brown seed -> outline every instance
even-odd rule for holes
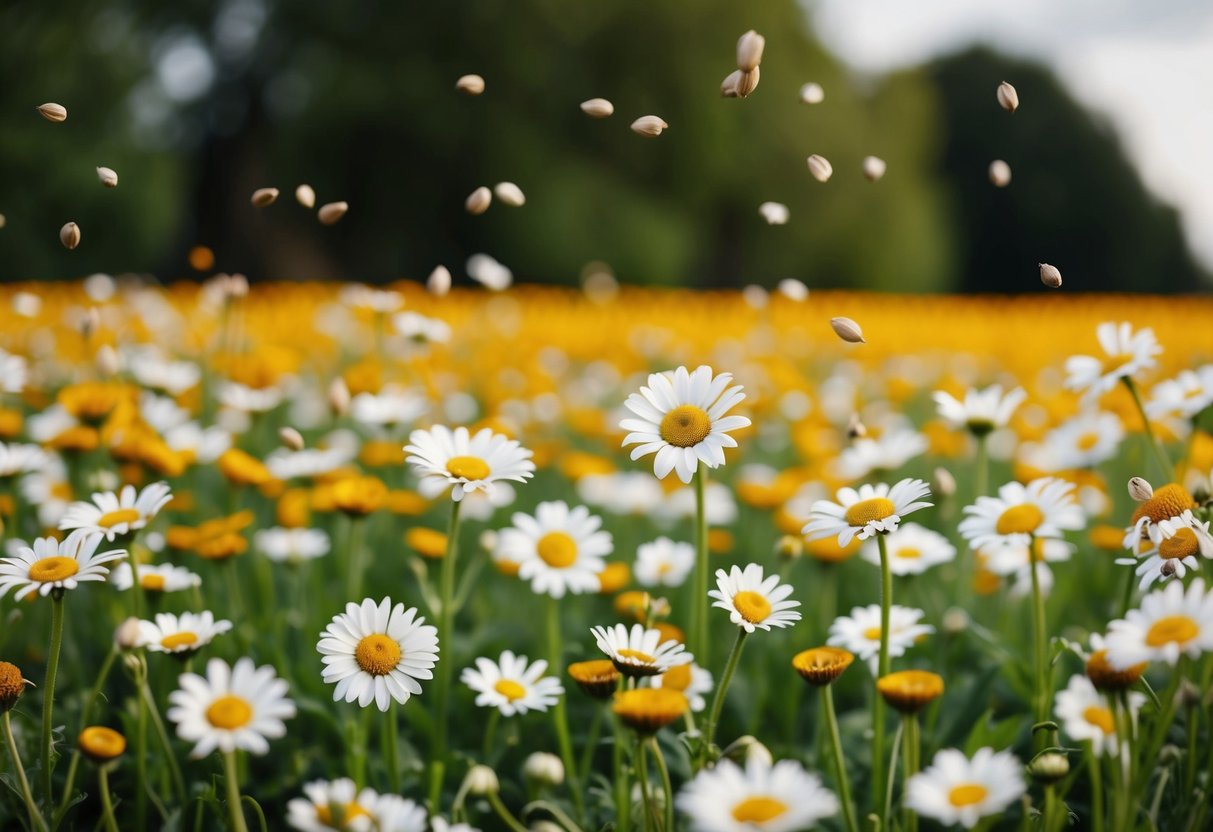
[[[455,86],[458,91],[471,96],[477,96],[483,93],[485,89],[485,81],[481,76],[474,74],[470,74],[459,77]]]
[[[81,240],[81,233],[78,225],[74,222],[68,222],[61,228],[59,237],[62,243],[67,249],[74,250],[79,244]]]
[[[488,187],[484,186],[480,186],[473,191],[465,200],[465,208],[469,214],[478,215],[485,213],[491,205],[492,199],[492,193]]]
[[[47,120],[52,122],[59,123],[64,122],[67,117],[67,111],[65,107],[56,103],[45,103],[37,108],[38,112]]]
[[[614,110],[613,104],[609,100],[602,98],[594,98],[582,102],[580,106],[581,110],[591,117],[597,119],[606,118],[613,114]]]
[[[277,188],[268,187],[255,190],[251,197],[251,204],[257,208],[264,208],[274,203],[280,194]]]
[[[631,125],[631,129],[639,135],[647,137],[657,137],[669,126],[664,120],[655,115],[646,115],[635,120]]]
[[[118,184],[118,176],[115,171],[107,167],[100,166],[95,169],[102,185],[108,188],[115,188]]]
[[[344,201],[337,201],[339,202],[328,203],[320,207],[318,211],[318,218],[321,223],[325,225],[333,225],[339,221],[347,212],[349,208],[348,203]]]
[[[1062,276],[1059,270],[1055,267],[1046,263],[1039,263],[1039,271],[1041,282],[1046,286],[1050,288],[1059,288],[1062,284]]]
[[[765,39],[755,31],[751,29],[740,37],[737,44],[737,66],[743,73],[751,71],[757,68],[761,62],[765,45]]]
[[[315,206],[316,196],[314,189],[310,185],[302,184],[295,189],[295,197],[298,203],[309,210]]]
[[[844,317],[835,317],[830,320],[830,325],[839,338],[849,343],[866,343],[860,327],[854,320]]]
[[[997,88],[996,95],[998,102],[1003,108],[1009,112],[1015,112],[1019,105],[1018,95],[1016,89],[1010,84],[1004,81]]]

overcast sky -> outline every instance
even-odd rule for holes
[[[1051,67],[1081,103],[1108,116],[1148,187],[1164,201],[1179,207],[1190,247],[1207,267],[1213,270],[1213,3],[1209,0],[1014,0],[804,0],[823,43],[848,64],[865,72],[877,73],[912,65],[982,42],[1009,53],[1036,58]]]

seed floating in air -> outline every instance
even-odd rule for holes
[[[830,325],[839,338],[849,343],[866,343],[860,327],[854,320],[844,317],[835,317],[830,320]]]
[[[68,222],[61,228],[59,236],[62,243],[68,250],[74,250],[79,244],[81,240],[81,233],[78,225],[74,222]]]
[[[828,181],[832,174],[832,166],[828,160],[818,154],[813,154],[807,158],[808,167],[812,176],[820,182],[824,183]]]
[[[1002,108],[1010,112],[1014,113],[1019,106],[1019,100],[1017,92],[1014,86],[1004,81],[998,86],[996,94],[998,102]]]
[[[306,447],[302,436],[298,430],[289,426],[285,426],[279,429],[279,438],[282,445],[293,451],[299,451]]]
[[[59,123],[64,122],[67,117],[67,109],[58,103],[45,103],[37,108],[38,112],[47,120],[52,122]]]
[[[787,206],[781,203],[768,201],[761,204],[758,209],[760,214],[766,221],[769,225],[781,225],[786,224],[790,216],[790,212]]]
[[[429,292],[436,296],[444,296],[449,293],[452,282],[452,277],[448,269],[442,265],[438,265],[430,274],[426,281],[426,287]]]
[[[801,102],[809,105],[821,103],[824,99],[825,93],[823,88],[819,83],[811,82],[803,85],[800,90],[799,96]]]
[[[515,183],[509,182],[501,182],[494,186],[494,194],[499,201],[505,205],[511,207],[520,207],[525,204],[526,199],[524,194],[520,188]]]
[[[488,209],[492,201],[492,193],[488,187],[480,186],[473,191],[465,200],[465,207],[468,213],[474,215],[479,215],[485,213]]]
[[[995,160],[990,164],[988,173],[991,183],[997,187],[1002,188],[1010,184],[1012,176],[1011,168],[1004,160]]]
[[[295,198],[300,205],[308,209],[312,209],[315,205],[316,195],[314,190],[310,185],[302,184],[295,189]]]
[[[612,115],[614,111],[613,105],[609,100],[602,98],[592,98],[581,103],[580,107],[582,111],[591,117],[596,119],[600,119],[608,117]]]
[[[757,68],[761,62],[765,45],[765,38],[752,29],[743,34],[739,39],[737,45],[737,66],[743,73],[751,71]]]
[[[471,96],[477,96],[483,93],[485,89],[485,81],[481,76],[474,74],[470,74],[459,77],[455,86],[458,91]]]
[[[886,171],[887,165],[883,159],[875,156],[868,156],[864,158],[862,165],[863,173],[866,179],[871,182],[875,182],[882,178]]]
[[[1039,263],[1039,271],[1041,282],[1046,286],[1050,288],[1059,288],[1062,284],[1062,276],[1059,270],[1055,267],[1046,263]]]
[[[631,129],[639,135],[647,137],[657,137],[669,126],[664,120],[657,116],[653,115],[646,115],[635,120],[631,125]]]
[[[336,223],[345,215],[349,208],[348,203],[344,201],[323,204],[318,211],[318,218],[321,223],[325,225],[332,225]]]
[[[96,170],[99,180],[104,187],[111,188],[115,188],[118,184],[118,176],[115,171],[107,167],[99,166]]]
[[[258,189],[253,193],[250,200],[253,207],[260,208],[266,207],[274,203],[280,194],[277,188],[268,187]]]

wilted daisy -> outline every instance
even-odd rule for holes
[[[140,587],[145,591],[162,593],[173,592],[191,588],[201,585],[201,577],[187,569],[169,564],[154,565],[150,564],[140,564],[138,570]],[[130,590],[134,582],[130,563],[125,561],[116,565],[109,575],[109,581],[114,588],[120,591]]]
[[[543,676],[549,664],[542,659],[528,664],[527,656],[516,656],[507,649],[496,662],[484,657],[476,658],[476,668],[465,668],[461,674],[461,681],[478,694],[475,700],[476,706],[497,708],[504,716],[524,714],[529,710],[545,711],[557,702],[564,691],[559,679]]]
[[[731,622],[751,634],[757,628],[769,631],[773,627],[790,627],[803,616],[793,608],[800,606],[800,602],[786,600],[794,589],[788,584],[780,584],[779,575],[764,576],[763,568],[758,563],[750,563],[743,569],[734,565],[728,573],[721,569],[716,571],[717,590],[710,590],[708,594],[715,602],[713,606],[729,611]]]
[[[638,546],[633,570],[639,584],[646,587],[661,586],[677,587],[682,585],[694,566],[695,550],[691,544],[684,542],[676,542],[663,536],[653,541]]]
[[[1175,379],[1170,379],[1160,382],[1152,389],[1150,399],[1145,406],[1146,413],[1150,418],[1155,419],[1177,415],[1191,419],[1213,403],[1213,364],[1207,364],[1194,371],[1182,370]]]
[[[980,819],[1001,813],[1025,792],[1022,763],[1010,752],[996,752],[990,748],[980,748],[970,760],[958,749],[944,749],[937,753],[930,766],[910,778],[906,784],[905,805],[913,811],[946,825],[960,824],[968,828],[974,827]]]
[[[890,571],[895,575],[908,575],[921,574],[933,566],[952,561],[956,555],[956,549],[945,536],[915,523],[906,523],[888,535],[886,539]],[[880,564],[879,547],[871,541],[863,545],[861,556],[866,560],[876,565]]]
[[[686,696],[693,712],[702,712],[707,706],[705,695],[713,690],[714,682],[711,672],[693,663],[675,666],[665,673],[647,678],[648,684],[656,688],[666,688],[679,691]]]
[[[1084,519],[1080,506],[1073,500],[1073,484],[1058,479],[1045,477],[1033,480],[1026,485],[1011,481],[1001,487],[997,497],[979,496],[975,504],[963,508],[967,517],[957,526],[960,532],[974,549],[1007,544],[1027,544],[1031,537],[1060,538],[1064,530],[1076,530],[1082,528]]]
[[[1134,333],[1130,323],[1103,322],[1097,327],[1096,334],[1104,355],[1098,357],[1082,355],[1068,357],[1065,366],[1067,375],[1065,387],[1083,393],[1088,400],[1095,399],[1110,391],[1123,379],[1130,379],[1140,371],[1155,366],[1155,357],[1163,351],[1150,328],[1145,328]]]
[[[1173,577],[1183,579],[1189,570],[1199,570],[1197,554],[1213,558],[1213,539],[1209,530],[1210,523],[1197,520],[1190,510],[1185,510],[1181,516],[1161,521],[1156,526],[1161,539],[1157,546],[1151,546],[1148,537],[1141,541],[1136,553],[1145,557],[1140,562],[1134,558],[1118,558],[1116,563],[1122,565],[1134,565],[1136,574],[1141,578],[1139,588],[1144,590],[1156,582],[1164,582]]]
[[[1107,660],[1114,668],[1122,670],[1140,662],[1163,661],[1174,666],[1182,654],[1194,658],[1213,650],[1213,593],[1206,592],[1204,580],[1197,577],[1187,589],[1181,582],[1171,582],[1162,589],[1146,595],[1142,600],[1140,608],[1128,611],[1125,618],[1110,622],[1106,638]]]
[[[686,652],[683,644],[672,640],[664,640],[661,631],[644,627],[638,623],[632,625],[630,631],[624,624],[616,624],[609,628],[597,626],[590,629],[600,650],[610,657],[620,672],[633,677],[652,676],[667,672],[673,667],[688,664],[693,660],[692,654]]]
[[[698,832],[788,832],[816,827],[819,821],[838,812],[841,806],[835,795],[825,788],[817,775],[807,772],[800,763],[789,759],[773,763],[756,755],[747,758],[744,769],[729,759],[722,759],[712,768],[702,770],[682,788],[676,799],[677,809],[688,817],[692,829]]]
[[[1054,713],[1062,725],[1062,730],[1073,740],[1090,742],[1094,755],[1099,756],[1106,752],[1113,757],[1118,755],[1115,717],[1107,698],[1097,690],[1089,678],[1082,674],[1075,674],[1070,679],[1065,689],[1056,693]],[[1148,698],[1142,693],[1131,691],[1127,696],[1132,719]]]
[[[211,642],[215,636],[228,632],[232,629],[232,622],[227,620],[215,620],[210,610],[199,613],[184,612],[180,616],[169,613],[157,613],[153,621],[139,620],[139,642],[150,651],[175,654],[191,654]]]
[[[49,537],[36,539],[32,547],[22,546],[14,556],[0,559],[0,597],[15,588],[14,599],[19,601],[32,593],[47,595],[53,590],[72,590],[81,582],[106,580],[109,570],[106,565],[127,555],[125,550],[96,551],[102,540],[102,536],[83,530],[76,530],[61,542]]]
[[[375,810],[380,799],[378,793],[368,788],[358,789],[353,780],[346,777],[331,781],[313,781],[303,785],[304,797],[290,799],[287,805],[287,822],[292,828],[306,832],[369,832],[376,827]]]
[[[254,535],[254,547],[272,561],[296,564],[321,557],[330,551],[331,543],[328,534],[320,529],[274,527],[257,531]]]
[[[1023,388],[1018,387],[1004,394],[1002,386],[996,384],[981,390],[972,387],[965,391],[963,402],[946,392],[938,390],[932,394],[939,415],[953,428],[965,429],[977,436],[984,436],[996,429],[1006,427],[1014,412],[1027,396]]]
[[[1181,485],[1174,483],[1168,483],[1154,490],[1149,498],[1139,503],[1131,516],[1132,527],[1127,530],[1124,540],[1124,547],[1135,553],[1141,551],[1138,545],[1148,541],[1156,547],[1161,543],[1163,536],[1161,522],[1184,516],[1198,506],[1191,494]]]
[[[171,488],[164,482],[158,482],[147,486],[138,492],[133,485],[126,485],[117,493],[109,492],[93,493],[92,502],[84,501],[74,502],[68,508],[60,521],[59,528],[63,530],[81,529],[104,536],[111,541],[118,535],[144,528],[172,498]]]
[[[619,426],[628,432],[622,446],[637,445],[630,454],[633,460],[655,453],[654,472],[662,480],[673,470],[682,482],[690,483],[701,462],[710,469],[725,464],[724,448],[737,447],[737,441],[728,433],[751,425],[747,417],[726,414],[745,398],[740,385],[730,387],[731,373],[714,374],[711,367],[702,364],[691,373],[682,366],[671,372],[650,374],[647,385],[629,396],[624,405],[639,418],[622,419]]]
[[[256,667],[252,659],[244,657],[231,666],[217,657],[208,660],[205,677],[190,672],[179,676],[179,689],[170,693],[167,717],[177,725],[178,737],[195,745],[190,757],[201,758],[216,749],[226,753],[239,749],[260,755],[269,751],[268,741],[285,735],[284,720],[296,716],[296,706],[287,696],[287,683],[277,677],[272,666]]]
[[[429,430],[414,430],[405,449],[414,472],[421,480],[419,490],[425,496],[433,499],[451,487],[451,498],[458,503],[467,491],[491,490],[494,482],[501,480],[524,482],[533,476],[535,466],[531,459],[531,451],[522,447],[518,442],[485,427],[472,436],[464,426],[453,430],[438,424]]]
[[[598,576],[605,567],[604,557],[611,552],[612,540],[610,533],[601,530],[602,520],[581,506],[572,508],[560,501],[539,503],[534,517],[521,512],[513,514],[513,527],[501,530],[497,539],[495,558],[519,564],[518,577],[530,581],[534,592],[560,598],[567,592],[575,594],[598,591],[600,587]]]
[[[349,602],[344,613],[335,616],[322,634],[316,649],[323,655],[323,681],[335,684],[334,701],[357,702],[363,709],[374,702],[380,711],[387,711],[391,700],[403,703],[423,690],[417,680],[433,678],[432,669],[438,660],[439,647],[436,627],[424,624],[416,608],[405,609],[401,602],[393,607],[389,598],[384,598],[378,605],[369,597],[360,604]]]
[[[862,541],[877,533],[888,533],[896,530],[902,517],[919,509],[933,505],[920,499],[931,495],[928,483],[917,479],[903,479],[891,487],[884,483],[861,485],[858,490],[848,487],[841,488],[837,493],[837,502],[818,500],[811,508],[809,521],[801,531],[808,540],[837,536],[840,546],[846,546],[856,534]]]
[[[828,645],[841,647],[868,662],[872,672],[876,674],[881,642],[881,607],[877,604],[852,608],[850,615],[837,617],[829,629]],[[888,653],[891,659],[901,656],[920,639],[936,631],[933,626],[919,623],[925,614],[922,610],[895,605],[891,605],[889,618]]]

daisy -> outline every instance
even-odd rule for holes
[[[656,521],[668,524],[684,518],[692,518],[696,516],[697,508],[695,489],[691,487],[680,487],[665,495],[655,504],[650,504],[645,511]],[[731,489],[722,483],[716,482],[707,482],[704,491],[704,513],[710,526],[716,527],[732,524],[738,518],[738,508]]]
[[[172,498],[171,488],[164,482],[157,482],[145,487],[138,493],[133,485],[124,485],[120,492],[100,492],[92,494],[92,502],[80,501],[72,503],[64,514],[59,526],[60,530],[81,529],[104,536],[111,541],[116,537],[145,527]]]
[[[590,628],[599,649],[609,657],[621,673],[635,677],[652,676],[664,673],[677,666],[688,664],[693,660],[693,656],[686,652],[683,644],[672,640],[664,640],[660,630],[647,628],[638,623],[632,625],[630,631],[623,623],[607,628],[599,626]]]
[[[637,551],[633,571],[639,584],[646,587],[661,586],[676,587],[682,585],[694,566],[695,550],[691,544],[684,542],[676,542],[663,536],[653,541],[639,545]]]
[[[1001,486],[997,497],[978,496],[976,504],[964,507],[964,513],[968,515],[958,526],[960,533],[975,550],[1007,543],[1026,545],[1032,537],[1060,538],[1064,530],[1076,530],[1082,528],[1084,519],[1080,506],[1073,500],[1073,484],[1058,479],[1045,477],[1033,480],[1025,486],[1017,482],[1011,482]]]
[[[427,832],[427,810],[412,800],[393,795],[382,795],[376,804],[375,811],[375,832]],[[432,832],[439,832],[440,827],[436,822]]]
[[[377,393],[362,392],[353,397],[350,403],[349,416],[356,422],[363,425],[378,427],[389,427],[412,423],[428,410],[429,404],[424,395],[417,391],[409,390],[393,385],[387,385]]]
[[[959,824],[972,829],[981,818],[998,814],[1017,800],[1026,791],[1022,763],[1010,752],[996,752],[987,747],[979,749],[970,760],[958,749],[940,750],[926,769],[912,776],[906,783],[905,805],[913,811],[947,825]]]
[[[786,600],[793,590],[790,585],[780,584],[779,575],[772,575],[764,578],[763,569],[758,563],[750,563],[743,569],[734,565],[728,573],[721,569],[716,570],[717,589],[709,591],[708,596],[716,601],[712,606],[729,610],[732,623],[752,634],[757,627],[769,631],[772,626],[782,628],[791,626],[801,619],[801,614],[792,608],[800,606],[800,602]]]
[[[1195,371],[1185,370],[1180,372],[1176,378],[1163,381],[1153,387],[1149,401],[1145,405],[1146,414],[1153,419],[1158,419],[1176,415],[1191,419],[1213,403],[1213,363],[1201,367]]]
[[[0,478],[7,478],[36,471],[43,465],[47,454],[35,444],[7,443],[0,442]]]
[[[1110,756],[1119,756],[1114,715],[1107,699],[1095,687],[1085,674],[1074,674],[1065,689],[1056,694],[1054,713],[1062,723],[1063,730],[1073,740],[1091,742],[1093,753],[1098,757],[1106,751]],[[1133,717],[1148,698],[1144,695],[1134,691],[1129,693],[1128,703]]]
[[[785,760],[774,763],[755,755],[747,758],[744,769],[729,759],[721,759],[714,768],[704,769],[682,788],[676,799],[676,808],[689,818],[691,828],[697,832],[788,832],[817,827],[820,820],[838,813],[841,805],[835,795],[824,787],[819,777],[806,771],[797,761]]]
[[[460,680],[478,694],[475,700],[477,706],[497,708],[505,717],[524,714],[529,710],[545,711],[556,703],[565,690],[557,678],[542,676],[549,666],[545,660],[538,660],[528,666],[527,656],[515,656],[510,650],[502,652],[498,663],[484,657],[476,658],[476,668],[464,668]]]
[[[46,597],[53,590],[72,590],[84,581],[104,581],[109,571],[106,564],[126,556],[126,550],[113,550],[96,553],[102,536],[77,529],[61,542],[49,537],[36,539],[32,547],[22,546],[14,556],[0,559],[0,598],[10,589],[15,589],[14,598],[17,602],[34,592]]]
[[[28,370],[26,359],[18,355],[12,354],[0,348],[0,392],[16,394],[23,392],[27,380]]]
[[[254,546],[273,562],[296,564],[321,557],[330,551],[331,543],[328,534],[320,529],[272,527],[254,532]]]
[[[169,564],[154,565],[150,564],[140,564],[138,569],[140,586],[144,591],[166,593],[192,588],[201,585],[201,577],[187,569]],[[109,575],[109,582],[119,591],[129,590],[133,584],[132,570],[129,562],[124,561],[116,566]]]
[[[358,702],[365,709],[373,700],[380,710],[386,712],[392,699],[403,704],[414,694],[423,692],[417,679],[433,679],[432,669],[438,660],[439,649],[436,626],[424,625],[424,617],[417,618],[417,608],[405,609],[401,602],[392,607],[389,597],[378,604],[368,597],[361,604],[347,603],[345,613],[335,616],[322,635],[316,649],[323,655],[323,681],[335,684],[334,701]]]
[[[223,407],[242,413],[263,413],[274,409],[283,401],[284,393],[280,388],[272,386],[255,388],[226,380],[219,385],[217,399]]]
[[[1197,577],[1187,589],[1181,582],[1171,582],[1162,589],[1146,595],[1142,600],[1140,609],[1130,610],[1125,618],[1111,621],[1106,639],[1108,662],[1120,671],[1139,662],[1160,661],[1175,665],[1182,654],[1196,659],[1203,652],[1213,651],[1213,593],[1206,593],[1204,580]]]
[[[576,594],[599,591],[599,575],[605,567],[604,557],[612,551],[611,533],[601,530],[602,521],[581,506],[570,509],[564,501],[540,502],[533,517],[521,512],[513,514],[513,527],[502,530],[498,535],[495,558],[519,564],[518,577],[530,581],[534,592],[561,599],[567,591]]]
[[[375,809],[381,797],[371,788],[358,789],[353,780],[345,778],[332,781],[314,781],[303,785],[304,797],[290,799],[287,805],[287,822],[292,828],[306,832],[369,832],[376,827]]]
[[[1185,578],[1188,569],[1199,570],[1197,553],[1213,558],[1213,539],[1210,535],[1208,522],[1201,522],[1193,516],[1191,510],[1185,510],[1182,516],[1161,521],[1157,525],[1161,540],[1157,546],[1150,545],[1149,537],[1139,541],[1135,554],[1145,558],[1140,561],[1135,558],[1117,558],[1117,565],[1135,565],[1135,574],[1141,578],[1138,588],[1144,590],[1156,582],[1164,582],[1172,577]]]
[[[808,540],[837,536],[839,545],[844,547],[857,535],[862,541],[878,533],[894,532],[897,528],[902,517],[912,512],[933,505],[920,499],[931,495],[928,483],[917,479],[903,479],[890,488],[887,484],[862,484],[858,490],[848,487],[841,488],[837,493],[838,503],[820,499],[812,505],[808,522],[801,531]]]
[[[431,344],[446,343],[451,339],[451,328],[446,322],[436,318],[427,317],[418,313],[405,311],[393,316],[392,323],[397,332],[414,345],[423,347]]]
[[[283,721],[296,715],[295,703],[286,696],[287,683],[277,677],[272,666],[256,667],[252,659],[244,657],[231,666],[217,657],[208,660],[205,677],[190,672],[179,676],[179,689],[170,693],[167,717],[177,725],[178,736],[187,742],[196,743],[191,753],[192,758],[200,758],[217,749],[226,754],[239,748],[261,756],[270,750],[267,740],[281,738],[287,732]]]
[[[750,426],[751,422],[747,417],[724,415],[745,398],[740,385],[729,387],[733,376],[729,373],[714,374],[709,366],[701,365],[691,373],[683,366],[671,372],[650,374],[647,385],[629,396],[624,405],[638,418],[625,418],[619,426],[629,432],[621,445],[638,445],[630,452],[633,460],[655,453],[654,472],[661,480],[674,471],[682,482],[689,484],[701,461],[709,469],[725,464],[724,448],[738,447],[730,432]]]
[[[1001,385],[996,384],[981,390],[974,388],[967,389],[962,402],[944,391],[937,391],[932,394],[939,416],[955,429],[965,428],[976,436],[984,436],[996,429],[1004,427],[1008,424],[1014,412],[1027,396],[1024,388],[1018,387],[1004,394]]]
[[[470,491],[465,493],[461,506],[461,517],[482,522],[488,522],[499,509],[510,506],[515,502],[517,494],[516,489],[508,482],[500,481],[495,483],[492,490]]]
[[[523,482],[532,477],[536,467],[530,458],[533,453],[516,442],[485,427],[472,436],[464,426],[453,431],[441,424],[427,430],[414,430],[404,450],[409,455],[408,461],[421,480],[419,489],[425,497],[434,498],[451,486],[451,499],[458,503],[467,491],[492,490],[493,483],[500,480]]]
[[[956,555],[956,548],[943,535],[914,523],[906,523],[886,537],[890,569],[893,575],[908,575],[921,574],[933,566],[952,561]],[[876,565],[880,564],[879,548],[873,541],[863,545],[861,556],[866,560]]]
[[[1048,460],[1048,468],[1055,471],[1094,467],[1114,457],[1126,433],[1119,417],[1112,413],[1092,410],[1081,414],[1065,422],[1045,435],[1038,452],[1043,460]]]
[[[836,618],[829,628],[828,645],[841,647],[868,662],[872,672],[876,674],[881,642],[881,607],[877,603],[864,607],[854,607],[849,615]],[[923,610],[893,604],[890,609],[889,620],[888,648],[890,659],[901,656],[920,639],[936,631],[933,626],[919,623],[924,615]]]
[[[660,481],[648,472],[633,471],[586,475],[577,480],[577,493],[583,502],[617,515],[647,515],[665,496]]]
[[[841,452],[832,465],[832,472],[841,479],[855,481],[867,476],[875,471],[895,471],[928,449],[929,443],[924,435],[911,429],[898,427],[884,431],[878,438],[863,437],[855,439]]]
[[[1190,517],[1190,510],[1197,508],[1197,504],[1189,492],[1182,486],[1175,483],[1169,483],[1154,490],[1151,496],[1137,505],[1131,517],[1132,526],[1126,531],[1123,547],[1135,552],[1140,551],[1140,544],[1148,540],[1155,548],[1161,543],[1163,536],[1161,522],[1186,515],[1186,511]]]
[[[335,447],[322,449],[316,448],[308,448],[297,451],[282,449],[271,452],[265,459],[265,465],[276,479],[285,481],[317,477],[334,472],[349,463],[355,455],[352,449]]]
[[[66,465],[60,456],[48,453],[44,457],[42,465],[22,478],[20,485],[22,496],[29,507],[36,507],[39,525],[46,528],[56,527],[70,504],[72,497],[72,490]]]
[[[153,346],[144,346],[130,352],[126,359],[126,364],[138,383],[145,387],[162,390],[173,396],[180,395],[196,385],[201,379],[202,372],[199,366],[192,362],[171,360],[162,355],[158,348]]]
[[[232,622],[227,620],[215,620],[210,610],[197,614],[186,612],[179,616],[168,613],[157,613],[154,621],[139,620],[139,643],[153,652],[190,655],[211,642],[215,636],[228,632],[232,629]]]
[[[712,673],[692,662],[674,667],[664,673],[647,678],[649,685],[655,688],[667,688],[681,692],[688,699],[692,712],[702,712],[707,706],[705,695],[714,689],[714,681]]]
[[[375,313],[391,313],[399,309],[404,303],[404,299],[400,292],[388,290],[380,290],[364,284],[350,284],[343,287],[339,294],[339,301],[352,309],[368,311]]]
[[[1134,333],[1130,323],[1103,322],[1097,328],[1096,334],[1104,355],[1099,357],[1080,355],[1068,358],[1065,365],[1067,375],[1065,386],[1069,389],[1084,393],[1084,399],[1093,400],[1112,390],[1121,379],[1129,380],[1140,371],[1155,366],[1155,357],[1163,351],[1149,327]]]

